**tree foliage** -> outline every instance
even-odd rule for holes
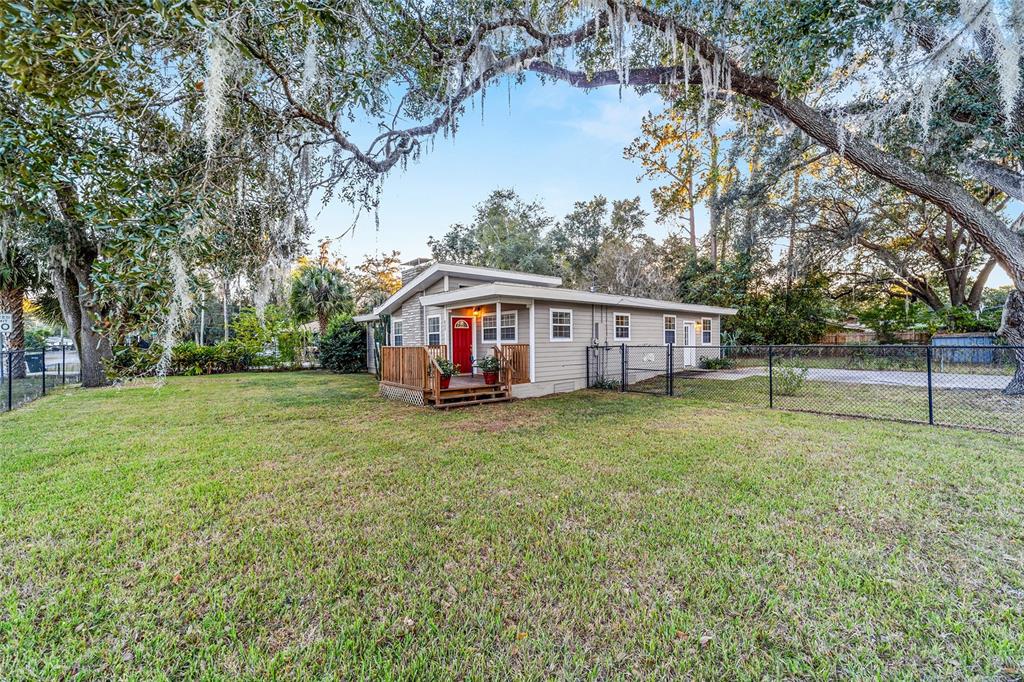
[[[322,262],[315,264],[308,264],[299,268],[292,281],[289,299],[293,314],[301,321],[317,320],[319,326],[320,334],[325,335],[330,318],[339,314],[353,312],[354,304],[345,273],[340,269]]]

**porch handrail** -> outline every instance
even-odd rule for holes
[[[429,356],[430,369],[431,391],[435,405],[439,402],[441,389],[441,379],[442,377],[441,370],[437,361],[437,356]]]
[[[507,351],[499,343],[493,347],[495,355],[499,361],[499,377],[505,391],[510,391],[513,383],[514,367]]]
[[[509,380],[510,384],[527,383],[530,381],[530,373],[529,344],[517,343],[496,344],[501,348],[501,354],[500,359],[503,365],[508,367],[510,376]]]

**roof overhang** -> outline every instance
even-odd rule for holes
[[[501,280],[499,281],[534,285],[538,288],[549,287],[558,287],[563,283],[560,277],[501,270],[492,268],[453,264],[437,263],[427,268],[385,301],[373,310],[373,319],[384,314],[389,314],[399,306],[409,295],[426,287],[447,275],[461,276],[489,281]]]
[[[437,306],[480,301],[490,299],[505,299],[512,298],[564,302],[687,313],[717,315],[736,315],[737,309],[733,308],[704,305],[590,292],[554,287],[541,287],[507,283],[491,283],[483,285],[423,296],[419,299],[422,306]]]
[[[353,320],[358,323],[374,322],[379,319],[379,315],[374,313],[369,313],[367,314],[357,315],[353,317]]]

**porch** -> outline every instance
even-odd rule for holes
[[[448,386],[442,386],[442,376],[437,360],[450,358],[448,345],[418,346],[381,346],[381,377],[380,388],[382,396],[421,405],[446,408],[511,400],[512,385],[530,382],[530,361],[529,344],[498,344],[491,348],[491,353],[499,359],[498,383],[487,385],[482,374],[467,373],[451,377]]]

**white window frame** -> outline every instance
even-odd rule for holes
[[[706,318],[701,318],[701,345],[710,345],[713,343],[712,326],[712,318]],[[708,333],[708,340],[704,342],[704,334]]]
[[[428,346],[440,346],[442,341],[442,333],[441,315],[429,315],[427,319],[426,338]],[[433,320],[437,320],[437,332],[430,332],[430,325]],[[437,337],[437,343],[431,343],[431,338],[435,333]]]
[[[393,346],[402,346],[404,343],[404,327],[402,318],[395,318],[393,317],[391,321],[391,342]],[[396,333],[396,324],[398,326],[398,330]],[[396,342],[396,340],[400,340],[400,342]]]
[[[627,342],[631,340],[631,332],[632,328],[631,323],[631,314],[629,313],[613,311],[612,315],[613,329],[613,340]],[[616,318],[620,316],[626,317],[626,326],[628,333],[625,337],[619,336],[619,325]]]
[[[493,344],[497,343],[500,333],[499,321],[498,321],[496,312],[481,314],[480,321],[480,336],[482,343]],[[488,339],[486,336],[487,331],[493,329],[496,336],[492,339]],[[494,325],[489,327],[487,323],[488,318],[494,318]]]
[[[663,314],[663,341],[665,345],[669,345],[669,343],[666,339],[666,335],[669,330],[673,333],[673,339],[671,344],[675,345],[677,340],[678,322],[676,315]],[[666,324],[669,319],[671,319],[673,323],[671,331],[667,328]]]
[[[552,342],[569,342],[573,341],[574,312],[572,309],[552,308],[549,311],[549,340]],[[555,328],[554,317],[555,313],[568,313],[569,317],[568,328],[569,326],[569,337],[554,337],[554,326]],[[562,323],[557,326],[567,326]]]
[[[508,310],[506,311],[502,311],[501,315],[498,319],[498,338],[501,343],[518,343],[518,310]],[[502,338],[502,330],[509,328],[509,326],[503,325],[500,318],[509,315],[514,316],[511,328],[513,332],[512,338]]]

